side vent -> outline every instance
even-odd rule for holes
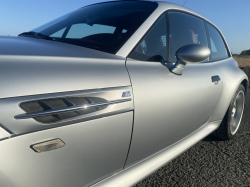
[[[96,97],[68,97],[66,98],[58,98],[38,100],[25,102],[21,103],[20,106],[26,113],[26,114],[15,116],[15,119],[20,119],[33,118],[37,121],[43,123],[51,123],[56,122],[67,119],[95,112],[107,108],[109,104],[108,101],[102,98]]]

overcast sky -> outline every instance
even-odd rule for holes
[[[105,1],[103,0],[44,0],[40,1],[28,0],[0,0],[0,35],[7,35],[16,36],[20,33],[31,30],[45,23],[63,15],[86,5]],[[250,5],[250,0],[187,0],[185,6],[199,13],[217,25],[224,35],[230,48],[233,53],[239,53],[243,50],[250,49],[250,26],[249,22],[250,18],[250,13],[249,9]],[[166,2],[171,2],[182,5],[184,4],[185,0],[169,0]]]

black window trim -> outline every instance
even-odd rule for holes
[[[169,17],[168,12],[165,13],[166,16],[167,24],[166,23],[167,29],[167,33],[168,37],[167,35],[166,37],[168,41],[168,44],[167,57],[168,60],[166,61],[170,63],[170,49],[171,43],[170,36],[170,32]]]
[[[174,9],[171,9],[166,11],[168,16],[169,11],[170,12],[176,12],[186,14],[197,18],[202,20],[203,21],[205,30],[206,34],[205,32],[207,39],[208,46],[209,48],[210,44],[208,40],[208,37],[205,23],[204,23],[205,19],[195,14],[188,12],[187,12],[183,10]],[[168,56],[169,56],[168,62],[170,63],[174,63],[172,62],[170,62],[170,48],[171,45],[169,45],[169,49],[168,54],[169,52]],[[209,61],[203,62],[201,62],[201,64],[206,63],[210,63],[211,61],[210,62],[210,58],[209,56]],[[168,27],[170,31],[169,23],[169,19],[168,21]],[[170,39],[170,33],[169,35],[169,41]]]
[[[211,58],[211,54],[209,57],[209,61],[201,63],[201,64],[206,63],[211,63],[227,59],[232,57],[230,54],[229,49],[224,37],[218,28],[212,23],[208,20],[193,13],[182,10],[174,9],[171,9],[164,11],[155,21],[147,31],[140,39],[132,49],[126,57],[127,58],[129,58],[130,55],[137,46],[142,40],[150,31],[158,21],[161,17],[165,15],[167,19],[167,32],[168,38],[167,36],[168,42],[167,40],[168,45],[167,56],[168,61],[159,62],[159,63],[163,63],[164,65],[168,63],[172,63],[174,62],[170,62],[170,45],[171,47],[170,38],[170,32],[169,34],[170,28],[169,21],[169,17],[168,13],[171,12],[177,12],[187,14],[203,20],[207,38],[208,46],[209,47],[211,48],[209,39],[209,35],[207,29],[206,23],[208,23],[212,25],[219,33],[223,41],[225,47],[227,51],[228,57],[222,59],[210,60]],[[138,60],[136,59],[135,59],[133,60]],[[137,61],[142,61],[140,60],[139,60]]]
[[[206,20],[204,20],[204,23],[206,28],[207,36],[210,48],[211,50],[211,45],[209,37],[210,36],[207,28],[207,24],[210,24],[215,30],[216,28],[216,30],[219,34],[222,40],[227,52],[228,57],[218,58],[214,60],[212,60],[212,53],[210,55],[209,59],[211,59],[209,62],[215,62],[227,59],[231,57],[229,50],[229,49],[222,34],[218,28],[213,24],[210,22]]]
[[[166,32],[167,30],[166,36],[167,44],[169,44],[169,35],[168,31],[169,33],[168,20],[168,14],[167,16],[166,12],[163,12],[155,21],[147,31],[140,39],[132,49],[126,57],[127,58],[131,58],[129,57],[131,54],[140,43],[153,28],[157,23],[163,16],[166,16],[166,28],[167,26]],[[167,52],[167,57],[168,61],[159,62],[160,63],[164,63],[169,62],[169,54],[168,50],[170,50],[170,49],[169,45],[168,48],[166,52]],[[143,61],[143,60],[134,59],[134,60]],[[154,61],[156,62],[158,63],[158,61]],[[153,61],[152,61],[150,62],[155,62]]]
[[[155,2],[151,1],[146,1],[151,3],[154,4],[158,5],[155,7],[155,8],[145,19],[137,28],[138,29],[136,29],[131,33],[130,37],[126,39],[123,43],[122,42],[120,46],[114,53],[110,53],[108,54],[112,54],[116,55],[116,54],[124,45],[131,37],[131,36],[135,34],[136,32],[146,21],[155,11],[159,6],[159,4]],[[115,0],[114,1],[110,1],[97,3],[96,4],[108,3],[113,2],[118,2],[125,1],[127,0],[123,0],[119,1]],[[95,4],[92,4],[88,6],[94,5]]]
[[[200,15],[196,15],[192,13],[181,10],[171,9],[166,11],[168,15],[168,12],[178,12],[188,14],[192,16],[196,17],[202,20],[203,20],[205,28],[207,39],[208,45],[211,49],[211,46],[209,38],[209,34],[207,29],[207,25],[206,24],[208,23],[214,27],[218,32],[222,39],[228,55],[228,57],[224,58],[217,59],[215,60],[211,60],[211,56],[210,54],[209,61],[205,62],[202,63],[212,63],[218,61],[224,60],[229,58],[231,57],[227,43],[226,44],[225,39],[220,30],[212,23],[208,20],[204,18],[199,16]],[[169,53],[168,56],[170,56]]]

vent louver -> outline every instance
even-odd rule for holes
[[[46,99],[31,101],[24,102],[20,104],[20,108],[21,108],[27,113],[25,114],[37,113],[46,111],[50,111],[59,109],[65,109],[80,106],[99,103],[104,103],[108,101],[104,99],[97,97],[65,97],[63,98],[58,98]],[[102,110],[108,107],[108,104],[104,105],[86,108],[81,108],[73,111],[59,112],[58,112],[54,114],[39,116],[33,117],[36,121],[43,123],[51,123],[56,122],[67,119],[91,113],[101,110]]]

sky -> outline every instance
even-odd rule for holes
[[[65,14],[87,5],[106,1],[104,0],[44,0],[40,1],[28,0],[0,0],[0,35],[5,35],[16,36],[22,32],[29,31],[41,25]],[[216,25],[222,32],[225,37],[231,51],[237,54],[244,50],[250,49],[250,13],[249,9],[250,5],[250,0],[187,0],[185,7],[192,9],[205,17]],[[172,2],[181,5],[183,5],[186,0],[167,0],[167,2]]]

